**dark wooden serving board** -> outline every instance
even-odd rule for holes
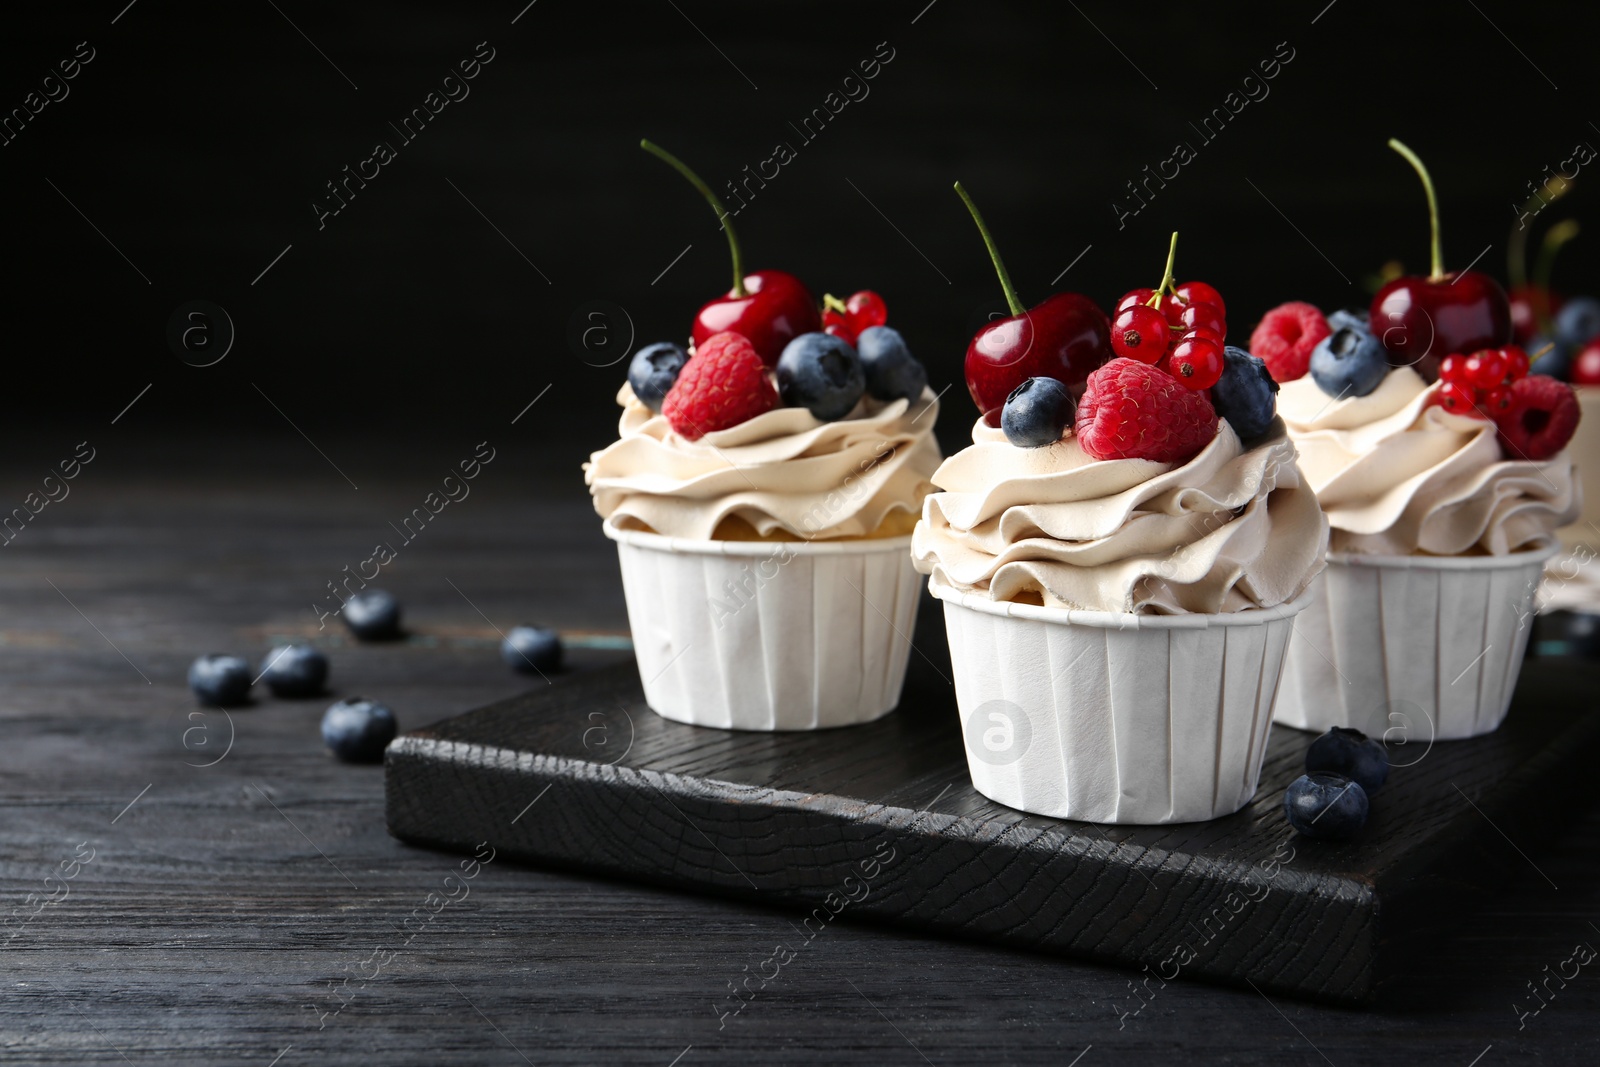
[[[462,851],[485,841],[512,858],[701,891],[762,899],[792,913],[795,948],[835,919],[879,921],[1130,966],[1148,990],[1177,977],[1222,980],[1314,999],[1361,1002],[1372,998],[1408,952],[1438,936],[1461,906],[1537,860],[1536,846],[1593,791],[1587,766],[1600,742],[1600,715],[1593,714],[1600,666],[1575,660],[1529,660],[1506,725],[1488,738],[1428,745],[1423,737],[1392,753],[1395,766],[1361,838],[1339,845],[1305,841],[1288,829],[1280,810],[1283,788],[1300,773],[1309,733],[1274,728],[1257,796],[1242,812],[1207,823],[1145,828],[1101,826],[1026,815],[987,800],[969,783],[939,618],[925,611],[900,710],[873,725],[806,734],[737,733],[691,727],[661,719],[647,708],[632,663],[555,680],[553,685],[402,735],[388,751],[386,777],[388,829],[408,842]]]

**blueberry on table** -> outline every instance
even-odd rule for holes
[[[1278,384],[1272,377],[1264,361],[1241,348],[1227,345],[1224,349],[1224,368],[1221,376],[1211,388],[1211,400],[1217,415],[1227,420],[1240,440],[1247,441],[1266,432],[1275,418]]]
[[[1284,799],[1285,814],[1292,827],[1303,835],[1314,839],[1336,841],[1350,839],[1365,825],[1369,809],[1368,795],[1357,782],[1342,775],[1314,773],[1296,778],[1287,789]]]
[[[849,414],[866,390],[866,380],[862,362],[854,348],[842,339],[823,333],[805,333],[789,342],[784,348],[776,366],[778,391],[786,406],[807,408],[815,418],[823,421],[839,420]]]
[[[1389,771],[1389,765],[1386,748],[1381,741],[1369,737],[1361,731],[1349,728],[1335,727],[1313,741],[1306,754],[1305,767],[1308,773],[1322,772],[1345,776],[1356,781],[1369,796],[1377,791],[1386,781]]]
[[[501,645],[501,655],[504,662],[514,670],[524,673],[541,673],[558,669],[561,665],[563,649],[560,637],[554,630],[537,626],[516,626],[506,634]]]
[[[1334,397],[1364,397],[1377,389],[1390,369],[1386,351],[1381,340],[1370,331],[1364,323],[1354,325],[1343,325],[1318,343],[1312,354],[1309,372],[1316,385],[1325,393]]]
[[[302,644],[275,647],[262,661],[261,676],[275,696],[292,698],[316,696],[323,691],[329,672],[329,664],[325,655],[313,646]]]
[[[201,704],[222,707],[236,706],[246,703],[252,683],[252,674],[249,664],[240,657],[224,654],[208,654],[195,659],[188,672],[187,682]]]
[[[642,347],[634,356],[629,366],[628,381],[635,396],[653,411],[660,413],[663,401],[689,357],[683,346],[668,342],[659,342]]]
[[[1076,410],[1076,405],[1067,386],[1058,380],[1050,377],[1031,377],[1019,384],[1008,396],[1002,409],[1001,427],[1008,441],[1016,447],[1033,448],[1049,446],[1060,440],[1066,428],[1072,425]]]
[[[879,325],[862,330],[856,339],[856,351],[864,369],[867,392],[878,400],[887,401],[905,399],[914,404],[920,397],[927,384],[927,373],[923,366],[912,354],[898,331],[890,327]]]
[[[386,706],[361,697],[339,700],[328,708],[321,721],[321,732],[324,743],[339,759],[348,762],[380,762],[387,744],[397,735],[397,721],[392,711]]]
[[[369,641],[393,639],[400,635],[401,606],[394,596],[384,591],[368,590],[354,594],[344,605],[342,610],[345,623],[354,636],[360,640]]]

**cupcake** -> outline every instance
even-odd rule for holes
[[[584,473],[607,536],[617,543],[635,652],[648,705],[664,717],[695,725],[752,730],[803,730],[870,722],[896,707],[907,665],[921,579],[909,560],[910,533],[941,457],[933,432],[939,404],[876,293],[862,290],[844,302],[828,296],[821,312],[799,280],[775,270],[739,275],[734,289],[700,309],[688,349],[667,342],[637,352],[618,398],[622,411],[618,440],[592,455]]]
[[[968,446],[941,464],[913,537],[913,558],[944,608],[972,783],[991,800],[1037,814],[1107,823],[1158,824],[1210,819],[1237,811],[1254,795],[1293,616],[1306,604],[1308,584],[1321,567],[1327,527],[1295,464],[1295,451],[1274,414],[1273,384],[1258,359],[1220,345],[1223,307],[1210,286],[1171,286],[1171,260],[1161,286],[1125,296],[1110,331],[1116,357],[1090,373],[1075,408],[1069,383],[1043,375],[1015,386],[997,420],[979,418]],[[1216,343],[1182,319],[1215,321]],[[1160,314],[1124,316],[1131,307]]]
[[[1299,618],[1277,708],[1277,722],[1319,732],[1338,725],[1399,742],[1473,737],[1491,732],[1504,720],[1531,628],[1533,605],[1544,563],[1558,549],[1554,531],[1577,516],[1582,497],[1566,447],[1580,415],[1569,385],[1531,372],[1529,356],[1511,341],[1511,318],[1505,292],[1486,274],[1442,270],[1435,212],[1433,273],[1394,279],[1377,293],[1368,312],[1336,312],[1326,320],[1309,304],[1284,305],[1265,316],[1251,344],[1282,383],[1278,407],[1331,527],[1329,566],[1319,582],[1319,601]],[[1419,171],[1431,203],[1433,188],[1420,161],[1398,142],[1390,142]]]

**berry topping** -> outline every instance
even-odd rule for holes
[[[1221,377],[1225,364],[1222,345],[1207,338],[1186,334],[1173,349],[1166,359],[1166,369],[1179,383],[1192,390],[1205,390],[1213,386]]]
[[[1509,459],[1546,460],[1561,451],[1573,436],[1581,414],[1575,394],[1569,385],[1544,375],[1531,375],[1513,382],[1509,407],[1496,418],[1501,444]]]
[[[846,302],[847,322],[858,338],[863,330],[886,324],[888,316],[886,304],[878,294],[868,289],[853,293]]]
[[[1284,801],[1285,814],[1292,827],[1306,837],[1323,840],[1345,840],[1352,837],[1362,829],[1368,817],[1369,806],[1368,797],[1362,786],[1352,779],[1336,774],[1314,773],[1301,776],[1292,782],[1286,791]]]
[[[1567,301],[1555,316],[1554,327],[1557,339],[1572,348],[1577,348],[1600,336],[1600,300],[1586,296],[1580,296]]]
[[[669,392],[689,357],[681,346],[668,342],[658,342],[641,348],[632,359],[628,372],[628,380],[635,397],[652,410],[659,413],[665,396]]]
[[[1516,345],[1511,345],[1501,350],[1506,359],[1507,369],[1507,382],[1513,382],[1528,375],[1530,368],[1530,358],[1524,349]]]
[[[824,421],[840,420],[851,411],[864,393],[866,386],[865,372],[857,352],[845,340],[822,333],[808,333],[796,338],[785,347],[777,365],[778,390],[786,406],[807,408],[815,418]]]
[[[864,371],[867,393],[884,402],[902,398],[914,404],[920,398],[927,383],[927,373],[922,364],[912,355],[899,332],[890,327],[879,325],[866,328],[858,336],[856,350]]]
[[[348,762],[381,762],[385,748],[396,736],[398,728],[395,716],[388,707],[361,697],[341,699],[328,708],[321,722],[321,732],[325,745],[341,760]]]
[[[1462,382],[1445,380],[1441,382],[1432,400],[1432,404],[1452,413],[1477,418],[1488,418],[1486,414],[1478,409],[1476,391]]]
[[[1095,459],[1146,459],[1167,463],[1186,463],[1216,436],[1217,416],[1204,392],[1185,388],[1168,372],[1139,361],[1118,357],[1090,374],[1076,417],[1076,431],[1085,452]]]
[[[1012,445],[1024,448],[1042,447],[1057,443],[1073,422],[1075,407],[1069,388],[1054,378],[1035,377],[1023,381],[1008,397],[1002,410],[1001,425],[1007,439]]]
[[[1204,282],[1190,281],[1175,287],[1174,292],[1180,299],[1191,305],[1198,304],[1207,304],[1214,305],[1219,315],[1225,316],[1225,304],[1218,290]]]
[[[1119,312],[1134,306],[1150,304],[1151,298],[1155,296],[1155,289],[1140,287],[1129,291],[1117,302],[1114,311]]]
[[[1590,343],[1581,350],[1573,361],[1570,375],[1572,382],[1577,384],[1592,385],[1600,384],[1600,340]]]
[[[1336,331],[1342,328],[1359,328],[1363,330],[1369,330],[1369,318],[1367,310],[1356,310],[1343,309],[1334,311],[1327,316],[1327,321],[1330,331]]]
[[[1335,727],[1312,742],[1306,753],[1305,768],[1310,773],[1320,772],[1338,775],[1355,780],[1370,797],[1385,783],[1389,772],[1387,752],[1383,743],[1356,729]]]
[[[1331,332],[1327,321],[1315,306],[1302,302],[1288,302],[1266,313],[1251,335],[1249,350],[1264,361],[1275,380],[1279,383],[1298,379],[1309,371],[1311,355],[1317,344]]]
[[[779,395],[765,374],[765,366],[755,348],[740,333],[724,332],[706,339],[687,362],[662,403],[662,411],[675,431],[688,440],[697,440],[706,433],[729,428],[779,406]]]
[[[1507,384],[1508,361],[1503,353],[1496,349],[1485,349],[1474,353],[1466,358],[1461,367],[1461,373],[1464,383],[1480,390],[1490,390],[1499,388]]]
[[[1112,323],[1111,340],[1112,348],[1119,356],[1136,359],[1148,363],[1156,363],[1167,353],[1170,329],[1164,317],[1156,309],[1140,304],[1118,311]]]
[[[1279,387],[1268,371],[1263,361],[1242,349],[1228,345],[1224,350],[1225,370],[1211,390],[1211,401],[1218,416],[1227,420],[1238,437],[1246,441],[1258,437],[1267,431],[1275,418],[1275,397]]]
[[[1203,329],[1225,336],[1226,332],[1226,323],[1225,318],[1219,306],[1208,303],[1192,303],[1182,309],[1179,316],[1179,322],[1184,332]]]
[[[1312,379],[1324,393],[1337,398],[1367,396],[1377,389],[1390,370],[1386,352],[1380,339],[1372,334],[1363,320],[1336,311],[1341,323],[1332,333],[1316,344],[1308,367]]]

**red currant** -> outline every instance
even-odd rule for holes
[[[1184,386],[1196,391],[1210,388],[1219,380],[1225,367],[1223,347],[1205,338],[1189,338],[1180,341],[1167,358],[1169,372]]]
[[[1503,386],[1486,392],[1478,406],[1483,414],[1493,420],[1497,420],[1499,416],[1510,409],[1513,396],[1513,392],[1511,388]]]
[[[1190,281],[1176,287],[1174,292],[1190,304],[1207,303],[1215,305],[1220,316],[1225,314],[1225,305],[1223,299],[1215,288],[1204,282]]]
[[[1176,331],[1181,332],[1184,327],[1180,317],[1187,304],[1176,295],[1168,293],[1160,298],[1159,309],[1168,322]]]
[[[1117,355],[1153,364],[1167,351],[1170,330],[1165,319],[1154,309],[1137,304],[1117,313],[1113,321],[1111,333],[1111,344]]]
[[[1194,328],[1186,331],[1178,338],[1179,340],[1191,338],[1204,338],[1212,341],[1219,346],[1223,346],[1225,342],[1224,335],[1208,328]]]
[[[1180,312],[1179,320],[1186,330],[1207,329],[1222,336],[1226,336],[1226,323],[1220,308],[1208,303],[1191,303]]]
[[[1136,288],[1129,291],[1121,297],[1115,306],[1114,314],[1133,306],[1147,304],[1149,300],[1154,294],[1154,290],[1150,288]]]
[[[1439,389],[1433,400],[1434,404],[1452,413],[1474,417],[1481,417],[1481,413],[1477,409],[1475,393],[1471,388],[1457,381],[1446,381]]]
[[[857,336],[849,329],[848,325],[838,322],[832,322],[824,325],[823,332],[831,336],[839,338],[853,345]]]
[[[1507,371],[1507,361],[1500,351],[1493,349],[1485,349],[1474,353],[1466,358],[1463,368],[1464,383],[1481,390],[1497,389],[1505,383]]]
[[[1438,376],[1441,381],[1465,384],[1465,357],[1458,355],[1447,355],[1439,363]]]
[[[863,290],[852,294],[846,302],[848,323],[856,335],[866,329],[886,324],[888,315],[885,302],[878,294],[869,290]]]
[[[1530,369],[1530,359],[1525,350],[1519,346],[1511,345],[1500,350],[1506,361],[1507,369],[1506,382],[1511,382],[1527,376]]]

